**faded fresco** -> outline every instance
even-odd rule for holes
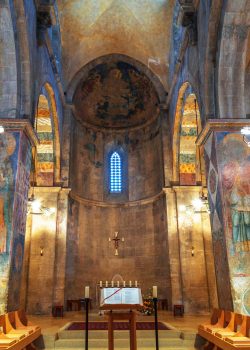
[[[121,61],[119,62],[101,64],[92,69],[89,73],[88,77],[77,88],[74,99],[74,103],[79,117],[88,122],[97,126],[114,128],[136,126],[143,124],[157,115],[158,111],[158,98],[153,86],[149,79],[130,64]]]
[[[8,252],[9,246],[9,240],[11,225],[11,211],[12,207],[11,204],[13,201],[13,194],[15,171],[15,159],[17,155],[15,151],[16,151],[17,141],[14,135],[9,133],[0,134],[0,150],[1,148],[0,156],[0,254]]]
[[[235,311],[250,314],[250,148],[243,142],[242,135],[235,133],[225,133],[217,133],[217,146],[218,164],[223,202],[224,224],[227,246],[230,274],[232,291]]]
[[[6,133],[0,134],[0,313],[4,312],[6,303],[8,283],[8,273],[10,261],[9,256],[10,247],[12,232],[12,220],[13,214],[14,194],[15,180],[16,176],[19,142],[19,133]]]
[[[26,210],[29,182],[30,160],[30,145],[26,137],[23,133],[16,132],[10,133],[6,132],[0,135],[0,204],[0,243],[1,247],[0,254],[0,313],[5,312],[8,298],[8,309],[18,308],[21,275],[23,255],[24,239],[26,220]],[[11,292],[8,297],[8,290],[11,290]]]

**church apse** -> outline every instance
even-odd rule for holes
[[[125,281],[136,280],[141,284],[144,293],[156,283],[159,287],[159,296],[171,301],[166,222],[165,200],[162,192],[163,182],[163,169],[161,135],[161,123],[159,118],[158,97],[153,85],[147,76],[131,65],[119,61],[100,65],[90,71],[86,81],[80,82],[75,95],[75,105],[77,118],[74,122],[72,151],[74,155],[71,164],[70,185],[71,189],[69,214],[66,273],[66,299],[80,298],[83,294],[83,285],[90,285],[95,300],[95,289],[100,280],[109,281],[118,273]],[[109,157],[115,151],[119,154],[122,184],[117,193],[111,193],[109,183]],[[125,240],[119,244],[119,255],[115,255],[114,243],[108,239],[114,236],[115,232],[119,232],[119,237]]]

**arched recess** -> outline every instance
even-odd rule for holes
[[[60,184],[60,151],[59,128],[55,97],[52,87],[47,82],[42,89],[39,96],[34,126],[38,136],[40,143],[37,148],[36,161],[36,177],[35,181],[37,186],[51,186]]]
[[[207,33],[207,42],[205,55],[204,72],[204,114],[205,120],[214,118],[218,118],[217,111],[218,107],[216,103],[215,94],[216,94],[215,77],[215,70],[217,50],[218,46],[218,42],[220,34],[219,28],[221,19],[221,15],[223,4],[223,0],[212,1],[209,5],[209,2],[204,2],[204,6],[209,7],[209,17]]]
[[[249,4],[249,0],[244,0],[237,2],[234,0],[227,0],[224,5],[224,16],[221,31],[221,39],[218,52],[219,52],[218,69],[218,82],[218,95],[220,118],[246,118],[245,103],[245,70],[248,42],[248,37],[250,29]]]
[[[13,25],[10,10],[7,4],[1,2],[0,5],[0,65],[1,69],[0,80],[0,85],[1,89],[0,94],[0,118],[16,118],[17,102],[17,77],[16,54],[15,43]]]
[[[78,85],[80,81],[84,81],[87,77],[90,70],[95,67],[99,64],[108,63],[112,61],[122,61],[132,65],[147,76],[153,84],[156,91],[158,95],[159,101],[164,104],[166,100],[167,93],[158,77],[145,65],[139,61],[133,58],[126,55],[120,54],[108,54],[110,55],[101,56],[85,65],[77,72],[72,80],[69,85],[67,91],[67,99],[69,103],[72,103],[74,94]]]
[[[201,159],[199,151],[195,143],[198,135],[201,130],[201,121],[198,103],[196,96],[191,86],[187,81],[180,88],[177,102],[174,125],[173,146],[173,182],[182,185],[194,185],[202,183],[201,172]]]
[[[32,81],[31,72],[31,57],[29,45],[27,17],[25,11],[25,6],[24,1],[14,0],[13,3],[14,12],[16,27],[15,38],[16,36],[16,50],[18,58],[17,60],[18,64],[17,70],[18,84],[18,105],[17,110],[20,118],[28,118],[32,119],[34,112],[35,107],[34,104],[32,106],[32,99],[31,95],[32,91],[32,86],[34,87],[35,78]]]

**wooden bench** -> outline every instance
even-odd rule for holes
[[[27,318],[24,311],[14,311],[0,316],[0,325],[1,329],[0,334],[0,350],[20,350],[25,349],[27,350],[32,349],[36,349],[33,343],[41,334],[41,328],[37,326],[32,325],[28,325]]]
[[[216,348],[227,350],[233,350],[238,349],[250,350],[250,317],[248,316],[224,310],[215,309],[213,312],[210,323],[199,325],[198,330],[198,334],[202,337],[207,340],[207,344],[203,348],[209,350]]]

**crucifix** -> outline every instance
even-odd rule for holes
[[[118,232],[115,232],[114,234],[114,238],[110,239],[112,238],[109,238],[109,242],[113,241],[114,242],[115,252],[115,256],[118,256],[119,254],[118,252],[119,244],[120,239],[123,243],[124,241],[124,237],[120,238],[122,239],[118,238]]]

